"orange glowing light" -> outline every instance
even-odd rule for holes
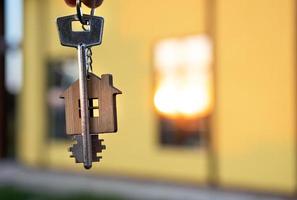
[[[206,116],[211,112],[212,106],[211,56],[212,52],[210,40],[205,36],[195,36],[180,40],[173,39],[163,41],[158,44],[155,51],[155,61],[157,80],[157,86],[154,98],[154,104],[159,113],[167,116],[200,117]]]

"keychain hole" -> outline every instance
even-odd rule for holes
[[[91,98],[93,99],[89,99],[89,105],[90,117],[94,118],[99,117],[99,99],[97,98]]]
[[[95,118],[99,117],[99,99],[97,98],[90,98],[89,101],[89,108],[88,106],[89,113],[89,117],[91,118]],[[81,107],[80,100],[78,100],[79,119],[80,117],[81,119]]]
[[[81,21],[72,21],[71,26],[72,31],[75,32],[89,32],[91,28],[90,23],[89,25],[88,21],[86,25],[83,25],[79,22]]]
[[[92,106],[94,107],[98,107],[99,105],[99,100],[97,99],[91,99],[92,101]]]
[[[94,118],[99,117],[99,109],[93,109],[92,111],[92,115],[90,115]]]

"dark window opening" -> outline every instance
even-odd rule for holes
[[[159,124],[160,139],[160,143],[165,146],[187,147],[191,147],[204,146],[206,143],[205,139],[207,138],[207,134],[209,134],[208,119],[206,118],[197,120],[187,119],[173,119],[162,117],[160,117]]]
[[[76,68],[77,68],[76,62],[77,62],[75,58],[61,58],[63,59],[52,60],[49,62],[48,73],[47,71],[48,78],[47,76],[48,84],[47,98],[48,110],[48,118],[49,136],[55,139],[67,139],[66,131],[65,110],[65,105],[64,100],[60,98],[61,94],[72,84],[74,83],[77,78],[77,72]]]
[[[98,98],[91,98],[89,99],[88,100],[89,106],[88,111],[89,109],[89,114],[90,118],[95,118],[99,117],[99,102]],[[79,112],[79,116],[81,119],[81,107],[80,100],[78,100]]]

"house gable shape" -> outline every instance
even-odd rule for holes
[[[88,76],[88,78],[93,80],[95,81],[99,81],[99,82],[106,77],[107,80],[108,78],[109,85],[112,89],[113,91],[111,92],[115,95],[120,94],[122,94],[122,92],[120,90],[113,86],[113,78],[111,74],[104,74],[103,73],[102,78],[101,78],[96,75],[92,73],[89,73]],[[63,99],[66,97],[67,91],[68,93],[70,89],[74,87],[79,87],[79,80],[77,80],[69,86],[60,96],[60,98],[64,98]]]
[[[99,106],[98,108],[99,112],[99,116],[94,117],[90,117],[90,134],[107,133],[112,133],[117,131],[117,126],[116,103],[116,95],[121,93],[121,91],[114,87],[112,81],[112,75],[108,74],[104,74],[101,78],[91,73],[90,72],[88,79],[88,93],[89,99],[99,99]],[[66,128],[67,135],[80,134],[81,132],[81,127],[79,115],[79,80],[77,80],[69,87],[64,91],[60,97],[65,99]]]

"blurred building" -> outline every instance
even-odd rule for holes
[[[104,160],[85,173],[105,175],[131,177],[135,179],[149,179],[197,185],[211,185],[222,188],[231,188],[289,195],[295,194],[297,189],[296,136],[297,127],[296,118],[297,93],[296,86],[296,2],[292,0],[183,0],[107,0],[95,13],[106,18],[102,46],[93,48],[93,69],[96,74],[113,73],[115,83],[123,93],[118,99],[118,133],[101,135],[107,148],[102,155]],[[77,78],[76,49],[62,47],[59,43],[56,22],[56,17],[75,13],[75,9],[66,7],[62,0],[24,0],[23,84],[18,103],[16,114],[18,120],[16,142],[16,157],[25,165],[40,168],[75,171],[84,171],[82,165],[74,164],[67,149],[72,142],[65,136],[65,129],[63,100],[58,97]]]

